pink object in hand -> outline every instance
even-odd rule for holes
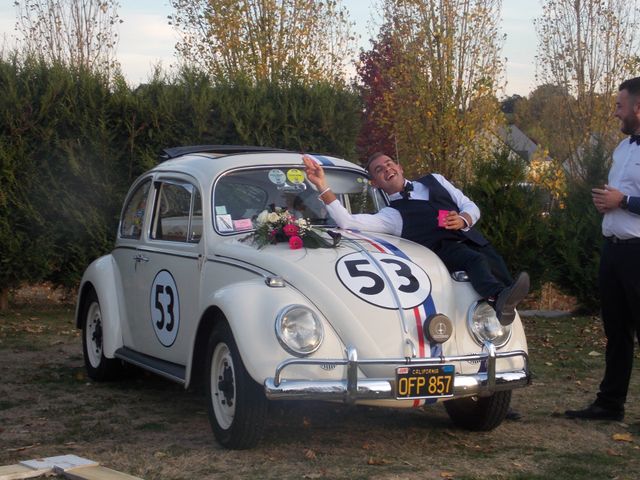
[[[445,227],[446,225],[446,218],[449,212],[450,211],[444,210],[439,210],[438,213],[438,226],[441,227]]]

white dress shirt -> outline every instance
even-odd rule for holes
[[[619,190],[624,194],[635,197],[640,196],[640,146],[635,143],[631,144],[628,138],[624,138],[614,151],[612,164],[608,178],[608,185]],[[618,208],[604,214],[602,225],[602,232],[604,236],[614,236],[621,239],[640,238],[640,215]]]
[[[402,216],[397,209],[390,207],[385,207],[375,214],[350,214],[337,199],[327,205],[328,212],[340,228],[385,233],[401,237],[403,226]],[[440,174],[432,174],[435,179],[446,189],[458,207],[460,213],[466,213],[471,217],[473,226],[480,219],[480,211],[476,204],[472,201]],[[413,181],[413,190],[410,195],[409,200],[429,200],[429,189],[418,181]],[[392,201],[402,198],[399,192],[388,197]]]

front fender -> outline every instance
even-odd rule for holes
[[[209,300],[209,305],[216,305],[224,314],[229,324],[245,367],[253,379],[260,384],[267,378],[273,376],[276,367],[280,362],[293,357],[280,344],[275,333],[275,320],[279,312],[287,305],[298,304],[304,305],[313,310],[323,323],[324,337],[321,347],[311,356],[317,358],[341,358],[345,356],[344,346],[331,326],[318,309],[299,292],[289,285],[281,288],[268,287],[262,279],[256,279],[234,284],[216,291]]]
[[[122,324],[126,316],[123,293],[119,269],[112,255],[105,255],[92,262],[86,270],[81,281],[76,308],[76,328],[82,328],[84,320],[82,316],[84,303],[89,290],[93,289],[96,293],[101,308],[103,339],[103,355],[108,358],[114,358],[114,352],[123,345]]]

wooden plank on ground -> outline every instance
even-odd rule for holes
[[[20,462],[20,464],[34,469],[47,468],[56,470],[56,473],[69,470],[80,467],[96,466],[100,465],[97,462],[83,458],[72,454],[67,455],[63,455],[51,457],[34,459]]]
[[[51,472],[52,468],[48,468],[34,469],[23,465],[17,464],[16,465],[0,466],[0,480],[19,480],[37,477],[45,474]]]
[[[100,466],[93,467],[88,467],[76,468],[72,470],[66,471],[62,474],[69,480],[143,480],[143,479]]]

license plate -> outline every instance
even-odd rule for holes
[[[417,365],[415,366],[405,366],[396,368],[396,399],[432,398],[453,396],[455,369],[453,365],[424,366]]]

